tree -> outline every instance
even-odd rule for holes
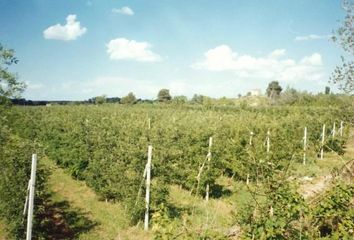
[[[342,7],[346,11],[346,15],[343,23],[341,27],[336,30],[332,39],[334,42],[338,42],[339,44],[348,55],[352,59],[347,60],[344,56],[341,56],[341,65],[336,66],[336,67],[330,78],[330,82],[338,85],[338,88],[346,93],[354,92],[354,63],[353,59],[354,51],[353,24],[354,16],[353,11],[354,13],[354,1],[350,0],[344,0]]]
[[[101,95],[103,96],[98,96],[94,98],[95,104],[101,104],[106,103],[107,100],[105,95]]]
[[[121,103],[124,104],[135,104],[137,100],[135,96],[131,91],[129,94],[121,99]]]
[[[14,50],[5,48],[0,44],[0,103],[1,103],[5,102],[8,98],[15,97],[19,97],[22,92],[23,92],[25,88],[25,84],[22,82],[18,81],[18,78],[16,74],[9,72],[8,68],[9,68],[10,65],[18,63],[18,59],[14,56]]]
[[[194,94],[191,100],[192,103],[200,104],[204,104],[203,103],[205,99],[206,98],[202,95]]]
[[[272,99],[274,99],[274,98],[279,96],[282,90],[282,87],[280,86],[278,81],[273,81],[271,82],[270,82],[266,90],[267,94],[268,97]]]
[[[170,101],[172,98],[170,94],[168,89],[161,89],[158,93],[158,100],[159,102],[163,102]]]
[[[330,94],[330,88],[331,87],[327,86],[325,88],[325,93],[326,95]]]
[[[183,104],[187,102],[188,100],[188,98],[186,96],[182,95],[178,96],[175,96],[172,101],[175,103],[179,104]]]

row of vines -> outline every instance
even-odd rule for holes
[[[233,109],[193,107],[147,106],[143,105],[135,106],[103,105],[105,106],[59,106],[28,108],[20,108],[10,116],[16,134],[26,139],[33,139],[43,148],[46,155],[60,166],[68,170],[73,177],[84,181],[104,199],[108,201],[119,201],[124,203],[134,225],[143,219],[145,204],[141,190],[144,190],[143,175],[146,162],[148,145],[153,145],[152,188],[152,198],[151,214],[161,211],[168,215],[168,198],[170,185],[178,185],[194,194],[205,196],[205,188],[210,186],[210,197],[221,197],[223,188],[216,181],[221,176],[226,176],[238,181],[244,181],[248,178],[252,182],[274,187],[269,192],[288,191],[286,183],[282,188],[273,186],[288,169],[289,162],[301,164],[303,160],[303,137],[305,125],[308,130],[307,164],[314,164],[317,160],[322,146],[321,142],[322,126],[326,124],[324,152],[336,150],[340,155],[349,129],[348,125],[353,119],[350,106],[332,107],[291,107],[287,106],[267,108]],[[248,227],[249,219],[242,219],[249,238],[261,237],[263,233],[255,226],[265,219],[260,218]],[[335,122],[338,126],[342,120],[344,124],[343,136],[337,135],[332,137],[331,127]],[[299,207],[303,202],[295,197],[284,201],[294,201],[295,213],[301,218]],[[210,137],[213,137],[212,154],[211,161],[205,161]],[[197,177],[204,162],[208,165],[202,172],[199,184]],[[268,130],[270,142],[269,152],[267,151],[266,141]],[[285,236],[291,233],[278,232],[273,236]]]
[[[18,133],[18,129],[15,129],[13,123],[14,112],[7,106],[0,105],[0,161],[1,165],[0,172],[0,219],[5,220],[8,233],[15,239],[25,239],[26,217],[23,213],[24,206],[27,193],[28,180],[30,179],[31,165],[31,154],[35,152],[41,153],[41,147],[32,139],[28,138]],[[37,171],[36,193],[35,204],[34,230],[33,234],[34,238],[43,239],[44,236],[42,231],[40,231],[43,218],[39,217],[44,214],[44,200],[46,196],[46,177],[48,174],[47,170],[40,164]]]

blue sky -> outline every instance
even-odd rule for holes
[[[254,88],[264,91],[270,81],[278,80],[284,88],[288,86],[312,92],[324,91],[334,66],[340,62],[341,49],[329,40],[332,31],[338,27],[345,14],[341,7],[341,1],[325,0],[271,0],[267,1],[255,0],[134,0],[56,0],[0,0],[0,42],[7,47],[15,49],[20,62],[10,69],[19,73],[20,79],[29,85],[23,97],[36,100],[44,99],[53,100],[81,100],[104,94],[110,97],[123,96],[132,90],[139,98],[155,98],[159,89],[168,87],[172,95],[185,95],[190,97],[195,93],[216,97],[236,97],[239,93],[243,95]]]

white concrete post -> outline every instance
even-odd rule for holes
[[[32,158],[31,174],[30,183],[29,193],[28,206],[27,226],[26,239],[27,240],[31,240],[32,238],[32,227],[33,213],[34,203],[35,189],[36,173],[37,159],[37,155],[33,153]]]
[[[254,134],[252,130],[250,133],[249,145],[252,146],[253,136]]]
[[[210,167],[211,155],[211,150],[213,139],[214,138],[210,137],[209,140],[208,156],[208,168]],[[205,198],[207,202],[209,199],[209,184],[207,184],[206,189],[206,196]]]
[[[270,131],[268,128],[267,135],[266,143],[267,147],[267,153],[269,153],[270,149]]]
[[[303,165],[307,164],[306,163],[306,158],[307,142],[307,127],[305,127],[304,130],[303,146],[303,152],[304,150],[303,157]]]
[[[146,203],[146,208],[144,226],[144,230],[146,230],[147,231],[149,227],[149,212],[150,194],[151,176],[151,170],[152,152],[152,147],[150,144],[148,147],[148,160],[146,166],[146,199],[145,197]]]
[[[340,136],[343,137],[343,121],[341,121],[340,124]]]
[[[323,125],[322,134],[321,149],[321,151],[320,158],[323,159],[324,146],[325,136],[325,124]]]

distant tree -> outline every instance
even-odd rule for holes
[[[172,98],[168,89],[161,89],[158,93],[158,101],[161,102],[166,102],[171,100]]]
[[[138,101],[137,100],[135,96],[131,91],[129,94],[121,99],[121,103],[124,104],[134,104]]]
[[[18,63],[18,59],[14,56],[14,50],[10,49],[7,49],[0,44],[0,103],[4,103],[9,98],[14,97],[16,98],[20,96],[20,95],[24,90],[26,86],[23,82],[18,81],[18,78],[16,74],[9,72],[8,68],[9,68],[10,65]]]
[[[325,88],[325,93],[326,95],[330,94],[330,88],[331,87],[327,86]]]
[[[201,104],[203,104],[204,98],[204,96],[202,95],[194,94],[191,100],[192,103]]]
[[[172,102],[180,104],[183,104],[187,102],[188,100],[188,98],[186,96],[182,95],[178,96],[173,97]]]
[[[282,87],[280,86],[278,81],[273,81],[271,82],[270,82],[266,90],[267,96],[272,99],[273,99],[279,96],[282,90]]]
[[[346,93],[350,93],[354,92],[354,63],[353,59],[354,51],[354,36],[353,32],[354,10],[354,1],[350,0],[344,0],[342,6],[345,11],[346,11],[346,15],[343,23],[341,27],[336,30],[332,39],[334,42],[338,42],[343,49],[349,56],[349,60],[342,56],[341,57],[341,61],[342,61],[341,65],[337,66],[331,76],[330,82],[338,85],[338,88]]]
[[[246,96],[251,96],[251,92],[247,92]]]
[[[238,94],[238,98],[241,98],[243,96],[240,94]]]
[[[109,103],[119,103],[120,102],[120,98],[118,97],[113,97],[109,98],[106,98],[106,102]]]
[[[98,96],[94,98],[95,105],[96,104],[102,104],[106,103],[107,99],[106,101],[106,95],[100,95],[102,96]]]

